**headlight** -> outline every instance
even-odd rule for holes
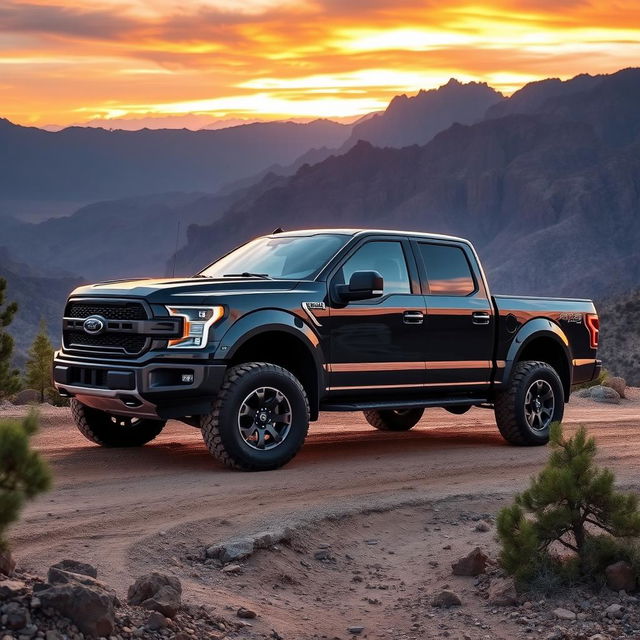
[[[168,344],[168,348],[204,348],[208,341],[209,331],[210,327],[224,315],[224,308],[220,306],[209,307],[197,306],[179,307],[181,306],[167,306],[170,315],[183,317],[183,335],[179,338],[169,340]]]

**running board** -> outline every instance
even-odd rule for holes
[[[478,405],[483,405],[487,403],[487,398],[470,398],[438,398],[402,400],[375,400],[363,402],[333,402],[321,403],[320,407],[320,411],[334,411],[339,412],[357,411],[375,409],[400,409],[421,408],[438,407]]]

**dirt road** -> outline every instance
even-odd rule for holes
[[[22,565],[42,574],[50,564],[65,556],[88,561],[97,566],[103,579],[123,593],[134,575],[168,564],[180,565],[189,553],[264,522],[294,518],[298,515],[409,498],[435,500],[455,495],[482,496],[509,495],[521,488],[546,460],[547,448],[517,448],[506,445],[497,432],[491,411],[478,409],[457,417],[440,410],[430,410],[413,432],[398,434],[377,432],[358,414],[326,414],[312,427],[303,451],[285,469],[264,473],[240,473],[223,469],[210,457],[197,430],[172,421],[153,443],[137,450],[105,450],[86,441],[72,426],[68,410],[49,408],[43,413],[42,428],[34,443],[51,464],[55,478],[55,490],[26,507],[22,522],[11,532],[15,551]],[[614,468],[620,485],[637,486],[640,481],[640,392],[634,390],[633,399],[616,406],[601,405],[579,398],[568,406],[564,423],[570,431],[580,423],[588,424],[600,447],[599,462]],[[185,583],[186,598],[212,596],[195,572]],[[19,413],[19,408],[1,411],[3,416]]]

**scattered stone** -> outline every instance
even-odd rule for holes
[[[268,548],[280,543],[290,540],[293,532],[288,528],[276,529],[262,532],[255,535],[253,540],[254,548]]]
[[[454,575],[463,576],[477,576],[485,572],[489,558],[478,546],[467,555],[461,558],[456,562],[452,564],[452,570]]]
[[[625,379],[621,377],[608,377],[605,381],[605,386],[611,388],[617,392],[621,398],[625,398],[625,392],[627,385]]]
[[[0,582],[0,599],[8,599],[13,598],[21,594],[26,588],[25,582],[18,580],[5,580]]]
[[[257,613],[254,611],[250,609],[248,609],[244,607],[240,607],[237,611],[237,616],[242,619],[254,619],[257,617]]]
[[[331,559],[331,555],[327,549],[323,549],[316,551],[314,554],[314,559],[321,561],[327,561]]]
[[[576,620],[576,615],[574,612],[564,608],[558,607],[553,612],[556,618],[562,620]]]
[[[236,574],[241,572],[242,570],[242,566],[238,564],[232,563],[233,564],[228,564],[223,567],[221,571],[224,573],[231,574]]]
[[[496,606],[512,606],[517,604],[517,592],[513,579],[507,578],[492,581],[489,588],[488,599],[489,604]]]
[[[347,628],[347,632],[353,635],[360,635],[364,630],[364,626],[359,626],[355,625],[357,626],[350,626]]]
[[[605,615],[609,618],[619,618],[623,617],[624,613],[624,607],[619,604],[612,604],[605,609]]]
[[[28,609],[16,602],[12,602],[3,607],[3,614],[2,618],[6,627],[12,630],[18,630],[23,628],[30,624],[30,617]]]
[[[97,578],[97,569],[90,564],[70,559],[65,559],[51,566],[50,569],[59,569],[68,572],[89,576],[93,578]]]
[[[146,625],[150,630],[157,631],[168,627],[168,619],[164,615],[157,611],[152,611],[149,616]]]
[[[620,395],[613,389],[606,386],[599,385],[592,387],[590,396],[594,401],[603,403],[618,404],[620,403]]]
[[[636,576],[633,568],[628,562],[620,561],[606,567],[605,571],[607,586],[614,591],[622,591],[631,592],[635,590],[636,586]]]
[[[142,606],[144,608],[157,611],[169,618],[175,617],[181,604],[182,587],[180,581],[174,577],[154,572],[140,577],[129,587],[127,600],[129,604]]]
[[[250,539],[239,539],[210,547],[205,551],[208,558],[218,559],[225,564],[247,558],[254,552],[255,548],[254,541]]]
[[[482,520],[478,522],[474,528],[475,532],[487,532],[491,530],[491,525],[487,522],[483,520]]]
[[[454,606],[461,606],[462,602],[459,596],[455,592],[445,589],[436,594],[432,600],[432,605],[436,607],[447,608]]]

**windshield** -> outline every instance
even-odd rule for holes
[[[316,234],[307,236],[295,236],[261,237],[238,248],[200,272],[201,276],[219,278],[234,276],[257,277],[268,277],[276,279],[309,279],[315,276],[345,243],[350,236],[334,234]]]

